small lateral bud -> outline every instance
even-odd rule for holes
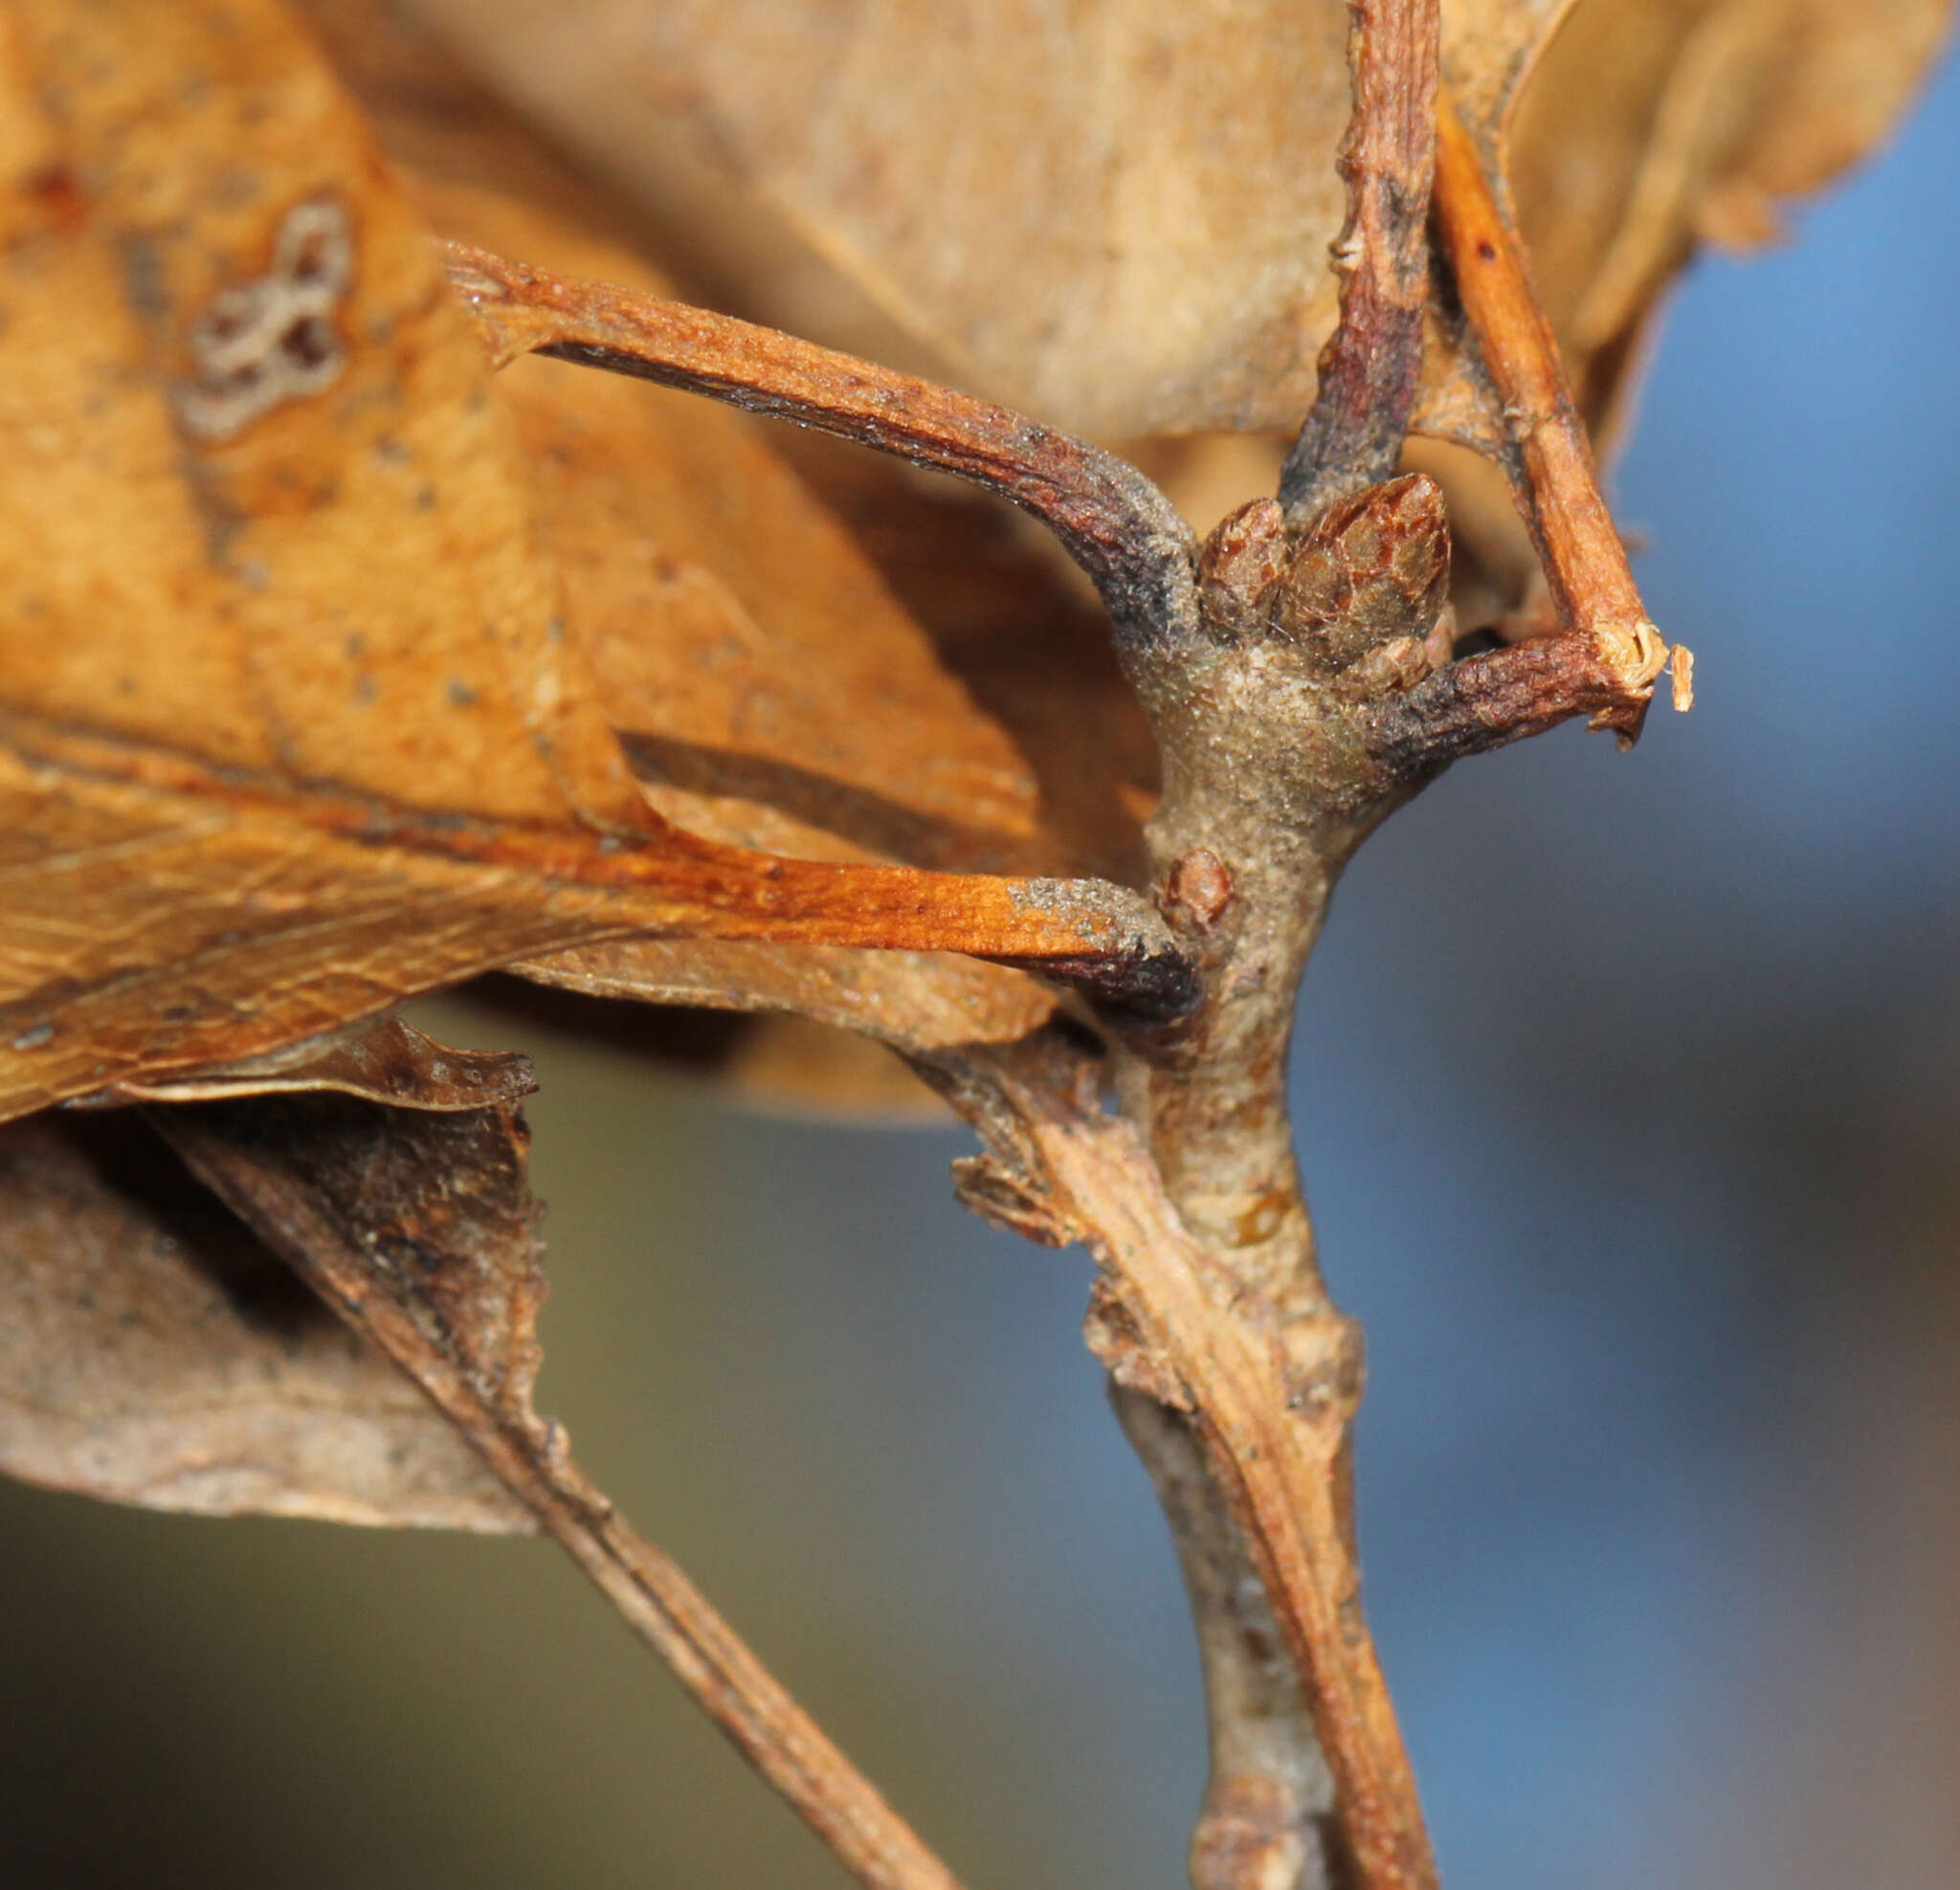
[[[1454,604],[1446,604],[1424,640],[1429,665],[1432,671],[1443,669],[1454,659],[1454,652],[1459,631],[1457,612]]]
[[[1289,559],[1282,510],[1273,499],[1260,499],[1241,506],[1222,520],[1204,544],[1197,567],[1202,620],[1214,635],[1230,641],[1258,634],[1264,625],[1272,596]]]
[[[1340,679],[1341,690],[1358,695],[1374,695],[1404,692],[1425,679],[1432,672],[1431,657],[1424,641],[1412,635],[1389,640],[1374,647],[1350,665]]]
[[[1449,536],[1441,490],[1428,476],[1411,475],[1375,486],[1333,505],[1316,521],[1281,584],[1273,608],[1279,632],[1319,656],[1331,670],[1342,670],[1384,640],[1404,635],[1426,636],[1447,601]]]
[[[1197,848],[1180,857],[1170,867],[1165,886],[1166,919],[1173,926],[1208,930],[1218,923],[1231,904],[1235,890],[1230,873],[1224,862],[1209,849]]]

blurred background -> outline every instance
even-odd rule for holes
[[[1364,850],[1311,974],[1295,1072],[1303,1153],[1333,1287],[1370,1339],[1358,1459],[1368,1596],[1451,1890],[1689,1884],[1893,1890],[1960,1881],[1960,606],[1953,589],[1960,71],[1950,60],[1889,153],[1801,215],[1799,241],[1753,264],[1704,261],[1677,297],[1616,485],[1655,618],[1702,658],[1695,715],[1657,714],[1635,758],[1572,729],[1458,770]],[[952,1207],[946,1169],[964,1134],[846,1128],[746,1116],[655,1064],[451,1002],[420,1011],[450,1040],[528,1048],[545,1082],[531,1111],[553,1276],[543,1400],[628,1514],[679,1559],[973,1886],[1174,1886],[1203,1772],[1196,1672],[1169,1541],[1077,1335],[1088,1266],[994,1234]],[[818,1886],[842,1879],[550,1547],[537,1544],[149,1516],[4,1484],[0,1503],[0,1882],[10,1886]]]

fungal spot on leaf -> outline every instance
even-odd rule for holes
[[[330,328],[317,317],[305,317],[295,322],[281,339],[281,351],[289,364],[302,374],[317,371],[333,354],[336,344]]]
[[[333,383],[345,366],[346,351],[332,319],[353,278],[352,227],[345,209],[333,201],[311,201],[289,210],[278,228],[270,269],[262,278],[223,290],[210,301],[191,326],[188,340],[194,378],[177,392],[180,420],[193,435],[212,440],[231,438],[283,402],[315,394]]]

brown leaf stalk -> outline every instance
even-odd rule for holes
[[[1358,721],[1358,732],[1383,770],[1416,785],[1436,778],[1453,762],[1542,733],[1578,715],[1588,716],[1592,726],[1618,729],[1623,743],[1637,732],[1651,694],[1651,682],[1633,683],[1611,645],[1585,635],[1540,636],[1454,662],[1410,691],[1371,702]],[[1670,660],[1680,659],[1679,675],[1688,664],[1687,653],[1677,647]]]
[[[207,1184],[334,1308],[413,1381],[486,1460],[510,1492],[561,1545],[713,1720],[867,1890],[959,1890],[952,1875],[809,1718],[669,1558],[632,1529],[572,1461],[562,1428],[536,1415],[530,1393],[539,1357],[533,1323],[543,1289],[530,1225],[534,1211],[522,1185],[523,1123],[506,1108],[402,1123],[403,1113],[339,1097],[268,1098],[149,1110],[151,1122]]]
[[[1439,20],[1437,0],[1351,0],[1348,52],[1354,105],[1336,163],[1348,189],[1348,217],[1331,252],[1341,280],[1339,323],[1319,356],[1316,397],[1282,470],[1278,497],[1291,519],[1305,523],[1335,500],[1392,477],[1397,466],[1421,368],[1431,267],[1427,223],[1435,162]]]
[[[748,322],[628,289],[560,278],[461,244],[447,245],[451,283],[480,324],[500,365],[529,351],[692,390],[764,414],[794,421],[956,476],[1008,498],[1047,523],[1099,589],[1125,650],[1145,660],[1196,634],[1197,616],[1192,571],[1195,548],[1189,527],[1162,493],[1135,468],[1115,456],[989,402]]]
[[[1070,981],[1145,1014],[1177,1015],[1197,994],[1186,957],[1154,910],[1133,891],[1102,882],[1028,879],[927,872],[906,867],[813,861],[753,852],[687,834],[646,810],[647,832],[627,837],[568,826],[549,829],[417,812],[322,788],[305,791],[143,746],[0,714],[0,743],[59,778],[134,785],[200,812],[277,823],[439,863],[505,872],[592,910],[601,922],[589,936],[650,935],[965,952]]]
[[[1516,461],[1509,469],[1522,512],[1533,534],[1562,629],[1591,638],[1599,663],[1621,679],[1622,701],[1594,713],[1592,725],[1615,727],[1626,740],[1637,735],[1655,678],[1672,660],[1677,708],[1690,703],[1691,656],[1683,650],[1672,654],[1646,614],[1621,542],[1597,482],[1591,448],[1571,396],[1554,336],[1537,299],[1521,239],[1491,184],[1482,157],[1445,88],[1437,94],[1435,219],[1465,315],[1501,406]]]

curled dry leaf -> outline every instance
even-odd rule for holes
[[[1597,431],[1605,426],[1648,316],[1669,281],[1699,242],[1744,250],[1775,238],[1783,202],[1825,184],[1882,140],[1951,28],[1948,0],[1894,0],[1850,8],[1829,0],[1579,0],[1517,92],[1507,121],[1507,157],[1511,185],[1546,312],[1565,344],[1582,411]]]
[[[150,1114],[157,1130],[205,1182],[325,1299],[366,1331],[360,1311],[371,1298],[385,1301],[416,1327],[425,1345],[443,1360],[448,1379],[504,1426],[543,1442],[547,1427],[531,1411],[532,1387],[543,1357],[535,1325],[546,1289],[535,1232],[538,1212],[525,1179],[528,1135],[514,1104],[499,1100],[478,1110],[406,1114],[342,1092],[284,1093],[263,1098],[178,1105]]]
[[[1242,0],[1222,10],[1127,0],[1059,6],[1049,0],[927,0],[846,8],[802,0],[415,0],[509,91],[686,233],[708,280],[750,315],[874,357],[891,359],[884,321],[922,340],[966,383],[1057,424],[1109,437],[1193,428],[1297,428],[1313,393],[1315,359],[1336,318],[1326,255],[1346,210],[1333,158],[1348,121],[1346,0]],[[1465,115],[1510,174],[1545,300],[1595,424],[1620,383],[1655,297],[1696,240],[1760,241],[1778,197],[1815,187],[1882,136],[1942,37],[1946,0],[1895,0],[1858,9],[1823,0],[1452,0],[1443,7],[1444,65]],[[771,213],[844,279],[856,299],[754,234]],[[750,196],[749,216],[700,212],[731,179]]]
[[[495,386],[416,217],[315,47],[270,0],[155,11],[132,3],[86,10],[39,3],[11,10],[4,397],[11,448],[0,478],[0,585],[14,630],[0,647],[0,783],[9,898],[0,976],[0,1110],[14,1114],[109,1084],[248,1056],[382,1008],[394,997],[542,952],[630,934],[963,950],[1089,975],[1148,960],[1176,978],[1176,955],[1149,909],[1118,890],[1065,918],[1000,878],[761,853],[671,824],[635,781],[586,653],[624,628],[661,585],[658,564],[640,547],[630,590],[565,521],[655,508],[667,484],[601,497],[641,441],[590,438],[590,488],[556,513],[533,487],[532,456],[581,451],[579,398],[542,418]],[[1044,1001],[1016,984],[1020,1015]]]
[[[340,1522],[531,1532],[537,1523],[429,1401],[292,1276],[285,1263],[189,1175],[132,1110],[83,1116],[49,1113],[0,1131],[0,1470],[34,1482],[146,1507],[218,1515],[260,1513]],[[448,1193],[470,1198],[486,1186],[482,1166],[457,1162],[474,1145],[469,1129],[417,1130],[413,1112],[474,1116],[502,1110],[531,1084],[526,1059],[451,1051],[389,1018],[314,1050],[235,1068],[182,1094],[209,1097],[328,1090],[367,1098],[396,1137],[445,1164],[431,1172]]]

